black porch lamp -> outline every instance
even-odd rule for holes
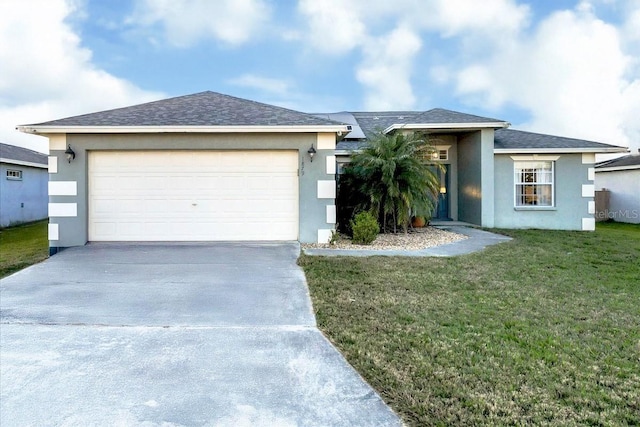
[[[309,148],[307,152],[309,155],[311,163],[312,161],[313,163],[313,158],[317,152],[313,145],[313,143],[310,148]]]
[[[70,145],[68,145],[68,147],[65,152],[66,158],[67,156],[68,163],[75,159],[75,153],[72,149]]]

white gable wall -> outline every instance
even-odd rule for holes
[[[611,171],[600,171],[596,170],[595,179],[595,186],[596,190],[600,190],[605,189],[610,191],[610,200],[607,218],[620,222],[640,224],[640,169],[627,169],[629,170]]]

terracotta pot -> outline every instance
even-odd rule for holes
[[[416,216],[418,217],[414,217],[412,221],[412,226],[415,228],[421,228],[425,226],[426,225],[426,221],[424,217],[420,216]]]

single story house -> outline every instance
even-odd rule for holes
[[[599,214],[604,216],[604,218],[596,218],[603,220],[610,219],[621,222],[640,224],[640,149],[638,153],[628,155],[598,163],[595,168],[595,183],[597,189],[608,191],[608,206]]]
[[[47,170],[47,156],[41,153],[12,145],[0,143],[0,227],[5,227],[47,218],[47,205],[48,201],[47,190],[48,175]]]
[[[394,112],[309,114],[208,91],[134,106],[17,127],[20,131],[49,137],[50,154],[49,161],[49,235],[51,251],[94,241],[297,240],[301,242],[327,242],[336,223],[336,176],[342,163],[375,132],[420,131],[429,133],[447,170],[442,182],[447,205],[441,216],[487,227],[529,227],[578,230],[594,230],[594,166],[596,153],[620,152],[626,149],[601,143],[510,130],[508,122],[439,109],[422,112]]]

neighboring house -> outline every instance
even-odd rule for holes
[[[16,146],[0,143],[0,227],[5,227],[22,223],[43,219],[47,217],[47,183],[48,179],[47,166],[47,156],[37,152]]]
[[[640,152],[637,153],[598,163],[595,169],[596,174],[595,181],[597,189],[609,191],[609,201],[608,208],[601,213],[605,217],[597,219],[612,219],[619,222],[633,223],[640,224]]]
[[[19,127],[21,131],[50,138],[49,235],[51,251],[92,241],[297,240],[301,242],[327,242],[336,223],[336,171],[377,129],[388,131],[428,131],[438,149],[438,160],[448,166],[444,177],[441,216],[488,227],[529,227],[585,230],[594,229],[593,182],[595,153],[620,152],[625,148],[593,142],[507,130],[508,122],[438,109],[422,112],[344,113],[313,115],[211,92],[204,92],[139,105]],[[68,162],[64,151],[73,151],[76,157]]]

